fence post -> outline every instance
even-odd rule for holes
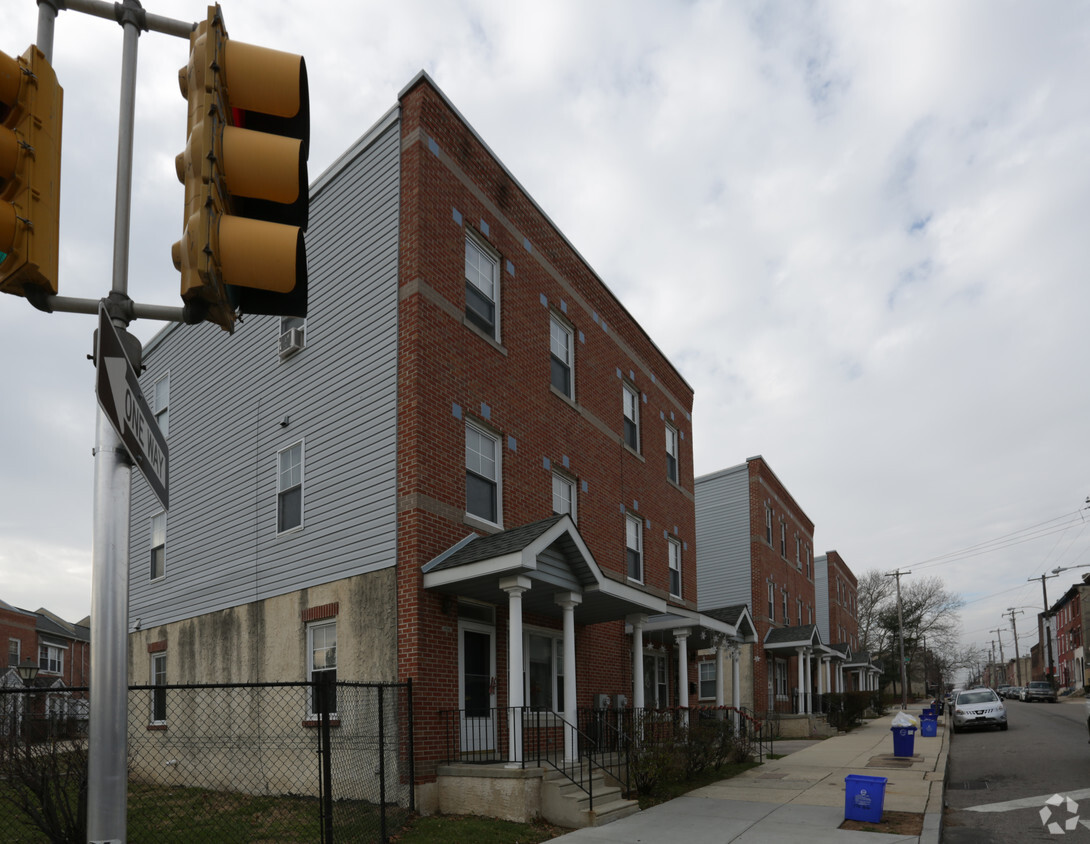
[[[412,678],[408,678],[407,683],[407,692],[408,700],[407,704],[408,718],[409,775],[410,793],[409,792],[410,810],[415,812],[415,764],[414,731],[413,699],[412,688]],[[449,725],[448,727],[448,737],[449,735]]]
[[[378,686],[378,695],[379,738],[378,739],[379,761],[380,809],[381,841],[387,843],[387,819],[386,800],[384,746],[384,687]]]
[[[322,840],[323,844],[334,844],[332,810],[332,780],[330,716],[335,690],[332,672],[322,672],[316,684],[315,691],[319,719],[321,770],[321,804]]]

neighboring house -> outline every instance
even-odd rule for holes
[[[813,552],[814,525],[762,457],[756,456],[739,465],[695,479],[697,526],[699,611],[712,616],[719,609],[743,604],[749,609],[756,631],[757,645],[742,656],[742,664],[751,671],[752,680],[742,686],[753,696],[745,702],[759,713],[773,711],[803,713],[813,712],[813,694],[831,691],[836,677],[829,663],[839,663],[840,654],[829,647],[818,631]]]
[[[1054,659],[1057,685],[1061,688],[1073,686],[1083,688],[1086,683],[1087,656],[1084,641],[1084,630],[1090,622],[1087,615],[1090,610],[1090,584],[1083,582],[1072,585],[1049,609],[1051,633],[1053,637]]]
[[[817,622],[824,641],[828,643],[846,644],[853,649],[858,648],[857,591],[857,578],[837,551],[833,550],[814,558],[815,590],[817,602]]]
[[[6,641],[7,653],[5,671],[9,671],[29,657],[37,663],[39,670],[37,684],[43,687],[59,682],[68,687],[88,685],[90,669],[90,619],[86,618],[77,623],[67,622],[43,607],[34,612],[15,607],[0,600],[0,640]]]
[[[142,382],[171,446],[171,510],[165,514],[141,479],[134,480],[131,510],[130,679],[132,683],[259,682],[333,677],[342,681],[413,681],[419,808],[438,808],[437,767],[449,752],[451,717],[462,752],[503,752],[516,763],[522,754],[515,731],[498,740],[494,722],[510,707],[533,706],[572,720],[592,704],[662,707],[693,704],[700,671],[688,654],[753,637],[746,613],[729,622],[697,613],[691,387],[426,74],[420,73],[401,93],[397,104],[312,185],[308,242],[309,314],[305,321],[249,317],[230,336],[211,326],[170,326],[148,344]],[[158,735],[170,735],[170,711],[152,715]]]

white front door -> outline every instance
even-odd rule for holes
[[[463,620],[459,624],[459,698],[461,702],[461,748],[469,752],[490,751],[495,749],[495,717],[496,695],[495,668],[495,631],[492,626]]]

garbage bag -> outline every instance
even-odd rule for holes
[[[904,711],[898,711],[892,721],[892,727],[913,727],[920,730],[920,720],[916,716]]]

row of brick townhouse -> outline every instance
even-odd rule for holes
[[[1087,655],[1084,643],[1084,631],[1090,623],[1090,583],[1086,582],[1090,577],[1084,577],[1083,581],[1072,585],[1049,609],[1045,622],[1041,627],[1051,639],[1056,684],[1059,688],[1072,687],[1082,689],[1086,684]],[[1034,673],[1033,679],[1047,679],[1047,646],[1043,654],[1045,664],[1042,671]]]
[[[693,473],[693,388],[427,75],[422,72],[402,91],[395,106],[312,185],[308,239],[309,311],[306,320],[247,317],[231,337],[212,327],[169,327],[147,344],[142,382],[171,447],[171,509],[164,513],[143,481],[134,481],[130,525],[130,680],[135,683],[252,682],[282,680],[414,681],[417,805],[425,811],[480,808],[447,803],[441,784],[453,741],[457,757],[486,754],[519,765],[523,752],[519,731],[498,724],[524,706],[573,724],[587,708],[654,710],[706,703],[763,710],[787,690],[797,654],[816,665],[810,684],[816,692],[845,687],[840,667],[854,658],[854,576],[833,552],[820,570],[813,555],[813,526],[761,460],[751,463],[761,489],[750,507],[763,528],[759,562],[745,575],[749,587],[706,601],[699,484]],[[835,598],[847,603],[819,608],[814,583],[835,575]],[[805,644],[765,642],[772,629],[810,632]],[[170,708],[156,714],[157,739],[170,741]]]

